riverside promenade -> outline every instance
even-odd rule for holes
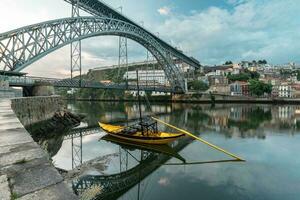
[[[56,200],[69,200],[78,199],[78,197],[74,195],[65,182],[63,182],[63,179],[51,162],[49,157],[45,151],[41,149],[39,145],[35,143],[29,134],[20,122],[11,107],[11,100],[7,99],[0,99],[0,200],[9,200],[13,199],[28,200],[49,200],[47,199]]]

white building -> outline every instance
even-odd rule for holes
[[[215,71],[211,71],[213,72],[209,72],[204,75],[207,77],[212,76],[216,76],[217,75]]]
[[[286,84],[283,84],[279,86],[278,89],[278,97],[287,98],[291,98],[292,96],[292,87],[290,85]]]
[[[164,71],[162,70],[138,70],[139,82],[142,85],[150,84],[149,85],[153,84],[165,85],[169,85],[169,83],[166,76]],[[132,80],[136,80],[137,78],[137,72],[135,71],[127,71],[129,72],[125,72],[125,73],[123,76],[124,79]]]
[[[151,94],[151,96],[162,96],[171,95],[171,93],[167,93],[163,92],[152,91]],[[138,93],[137,91],[126,91],[126,93],[131,95],[135,97],[139,94]],[[146,94],[146,92],[144,91],[140,91],[140,96],[144,97]]]
[[[151,85],[160,86],[158,85],[165,86],[169,86],[169,83],[166,76],[164,71],[162,70],[138,70],[139,82],[140,85]],[[132,80],[135,82],[137,78],[137,72],[135,71],[127,71],[129,72],[125,72],[125,74],[123,76],[124,79]],[[151,94],[151,96],[157,96],[170,95],[170,93],[168,93],[153,91]],[[128,93],[134,96],[137,96],[137,91],[129,91],[126,93]],[[145,92],[144,91],[140,91],[140,95],[143,96],[145,96]]]

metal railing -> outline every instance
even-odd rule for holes
[[[72,79],[68,78],[66,79],[48,78],[44,77],[24,76],[10,76],[0,75],[0,80],[8,81],[10,86],[21,86],[19,87],[28,86],[32,86],[40,84],[49,84],[54,86],[55,87],[81,88],[91,88],[100,89],[121,90],[136,91],[137,89],[137,85],[133,83],[134,84],[122,83],[113,83],[115,82],[108,83],[104,83],[84,80],[76,79]],[[164,85],[155,83],[154,85],[148,85],[150,84],[140,86],[140,90],[147,91],[153,91],[170,93],[172,92],[176,92],[174,89],[169,86]]]

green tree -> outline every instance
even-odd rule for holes
[[[261,81],[253,79],[252,78],[249,82],[250,86],[249,84],[249,89],[251,93],[258,96],[262,96],[265,93],[270,94],[272,90],[272,86],[271,84],[267,84]]]
[[[300,70],[297,70],[297,74],[296,72],[297,76],[297,81],[300,81]]]
[[[267,61],[265,60],[260,60],[259,59],[258,64],[267,64]]]
[[[258,64],[263,64],[265,63],[261,60],[258,60]]]
[[[190,81],[189,88],[191,89],[201,91],[206,91],[209,87],[206,83],[200,80],[195,80],[191,82]]]
[[[258,72],[254,71],[249,71],[247,68],[244,73],[249,74],[247,75],[251,78],[249,79],[259,79],[260,75]]]
[[[225,65],[228,65],[233,64],[232,61],[227,61],[226,60]]]
[[[242,73],[238,74],[231,74],[227,75],[227,77],[231,82],[238,81],[247,81],[249,80],[251,76],[247,73]]]
[[[231,82],[238,81],[247,81],[251,79],[259,79],[260,75],[258,72],[253,72],[246,69],[245,72],[238,74],[228,74],[227,77]]]

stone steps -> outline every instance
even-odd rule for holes
[[[0,131],[11,130],[19,129],[24,128],[20,122],[18,123],[13,122],[15,123],[0,123]]]
[[[9,108],[10,106],[11,105],[6,102],[2,102],[4,101],[0,102],[0,108]]]
[[[0,178],[0,199],[3,200],[9,200],[13,199],[11,197],[9,186],[9,184],[7,178],[7,176],[5,175],[1,175]]]
[[[0,113],[0,127],[2,124],[9,123],[20,123],[20,121],[15,117],[14,116],[14,115],[7,116],[3,114],[2,116]]]
[[[11,108],[6,107],[2,107],[1,109],[0,107],[0,112],[3,114],[9,112],[11,112]]]
[[[11,108],[11,105],[10,100],[0,100],[0,131],[8,130],[13,129],[19,128],[23,128],[23,126],[22,125],[18,119],[15,115]]]
[[[9,200],[16,197],[12,197],[11,192],[17,195],[17,199],[26,200],[41,200],[39,199],[48,200],[58,200],[62,199],[69,200],[76,200],[79,198],[74,195],[61,176],[53,166],[49,160],[48,155],[41,149],[39,145],[35,143],[30,135],[23,126],[11,108],[11,101],[0,99],[0,175],[0,200]],[[12,184],[12,188],[8,187]]]

